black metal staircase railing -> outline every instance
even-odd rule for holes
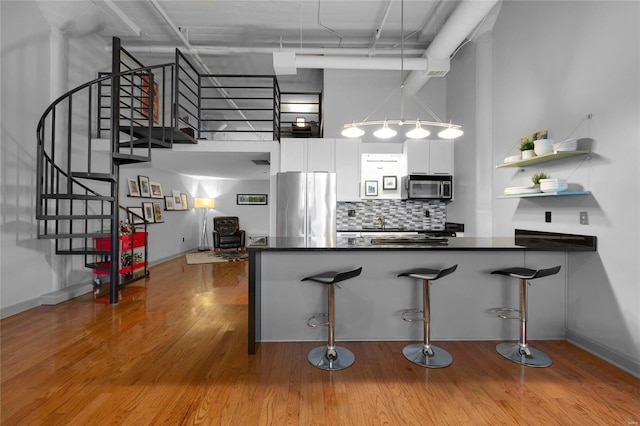
[[[119,286],[128,284],[119,275],[119,244],[110,244],[109,250],[95,246],[96,239],[109,238],[113,242],[119,241],[120,220],[119,165],[151,161],[152,148],[172,148],[175,143],[197,143],[197,139],[217,133],[225,126],[224,132],[254,133],[261,139],[279,140],[281,136],[281,94],[275,76],[242,76],[201,74],[177,48],[175,63],[145,66],[122,48],[118,38],[113,38],[111,73],[99,73],[98,78],[69,91],[54,101],[44,112],[37,126],[36,216],[38,239],[54,239],[56,255],[83,255],[86,268],[98,269],[109,263],[110,303],[118,303]],[[110,262],[96,262],[95,256],[114,260]],[[145,240],[145,265],[143,277],[147,275],[146,258],[147,249]],[[321,114],[318,103],[316,116],[321,123]]]
[[[154,97],[154,71],[166,72],[174,64],[163,64],[130,70],[99,77],[68,92],[58,98],[45,110],[37,126],[37,154],[36,213],[38,238],[55,240],[55,250],[58,255],[85,255],[85,265],[90,268],[93,263],[87,257],[103,255],[118,260],[120,256],[118,244],[112,244],[109,251],[94,248],[94,239],[107,236],[117,242],[119,235],[120,210],[119,199],[119,165],[150,161],[154,127],[154,109],[148,105],[145,126],[140,126],[142,120],[135,116],[137,108],[121,107],[126,101],[131,102],[131,95],[123,100],[120,83],[125,82],[125,86],[136,79],[147,76],[149,101]],[[105,81],[109,81],[111,103],[109,107],[110,125],[109,140],[96,139],[97,129],[93,127],[96,105],[96,94]],[[119,279],[118,262],[113,261],[109,275],[111,289],[109,302],[117,304],[118,286],[128,283]],[[120,140],[134,119],[140,129],[138,135],[129,135],[127,142]]]

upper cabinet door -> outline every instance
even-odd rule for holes
[[[429,140],[406,140],[404,144],[404,155],[407,165],[407,174],[429,174],[429,168],[430,164],[429,155],[430,155],[429,148]]]
[[[321,138],[315,139],[312,138],[306,139],[307,143],[307,172],[335,172],[335,140],[330,138]]]
[[[359,139],[336,139],[335,144],[335,162],[337,189],[337,201],[360,201],[360,184],[361,142]]]
[[[307,139],[289,138],[282,138],[280,142],[280,172],[306,172],[306,143]]]
[[[432,140],[429,144],[429,173],[435,175],[453,175],[453,141],[447,140]]]

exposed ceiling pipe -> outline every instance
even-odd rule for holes
[[[118,18],[122,23],[128,27],[130,31],[137,36],[140,36],[141,30],[112,0],[102,0],[103,4],[105,4]]]
[[[371,48],[371,49],[375,51],[376,45],[381,36],[382,30],[383,29],[387,19],[390,12],[393,1],[394,0],[389,0],[383,17],[381,22],[376,31],[373,42]]]
[[[425,52],[423,56],[427,58],[429,66],[433,63],[448,61],[451,55],[464,40],[482,21],[489,12],[500,0],[488,0],[484,1],[474,0],[463,0],[454,11]],[[416,93],[427,83],[430,78],[425,71],[412,71],[405,80],[404,87],[411,92]]]
[[[348,69],[371,70],[401,70],[401,64],[398,58],[368,57],[353,57],[349,58],[332,56],[319,56],[295,55],[295,68],[328,69]],[[427,58],[404,58],[404,70],[425,70],[427,67]]]
[[[275,52],[290,52],[301,55],[308,55],[365,56],[369,57],[378,56],[400,56],[400,51],[396,49],[379,49],[374,51],[370,48],[308,48],[264,47],[240,47],[218,46],[207,46],[197,47],[191,46],[182,50],[182,52],[194,55],[208,56],[236,54],[271,54]],[[127,51],[134,53],[165,54],[174,54],[176,46],[128,46]],[[425,53],[425,48],[405,49],[405,55],[421,55]],[[108,52],[112,47],[107,47]]]
[[[150,0],[150,2],[178,37],[184,46],[189,51],[193,49],[191,45],[171,19],[157,2],[157,0]],[[235,103],[226,90],[218,88],[218,90],[225,98],[225,99],[232,107],[238,111],[241,116],[246,122],[250,128],[255,134],[260,135],[256,130],[244,113],[240,110],[239,106]],[[198,54],[193,55],[197,62],[207,74],[213,74],[211,71]],[[220,82],[215,77],[209,77],[217,86],[221,86]]]

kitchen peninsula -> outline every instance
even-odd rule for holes
[[[565,299],[568,253],[576,251],[596,251],[596,238],[592,236],[516,230],[514,237],[490,238],[432,238],[425,236],[389,239],[370,237],[340,238],[329,244],[323,240],[295,238],[270,238],[267,246],[249,246],[249,328],[248,353],[255,354],[260,341],[321,341],[325,339],[325,328],[308,328],[305,321],[310,315],[326,311],[326,289],[320,285],[300,281],[303,277],[327,270],[339,271],[363,267],[362,275],[342,285],[336,292],[336,340],[420,340],[421,326],[401,321],[400,310],[417,307],[420,303],[420,286],[397,278],[399,272],[418,267],[445,267],[458,264],[456,273],[432,286],[432,339],[437,340],[495,340],[518,339],[517,322],[500,320],[489,310],[494,307],[517,306],[519,289],[510,279],[488,274],[494,269],[517,266],[540,268],[562,265],[561,273],[535,282],[529,291],[529,336],[533,339],[563,339],[565,332]]]

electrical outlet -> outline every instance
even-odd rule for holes
[[[550,223],[552,221],[551,216],[551,211],[546,211],[545,214],[545,221],[546,223]]]
[[[426,218],[430,217],[430,212],[429,210],[425,210],[425,217],[428,217]]]
[[[348,212],[348,217],[354,217],[356,216],[356,212],[355,209],[349,209]]]
[[[182,238],[182,242],[185,242],[185,238],[183,236]]]
[[[580,214],[580,224],[583,225],[588,225],[588,213],[585,211],[581,211]]]

